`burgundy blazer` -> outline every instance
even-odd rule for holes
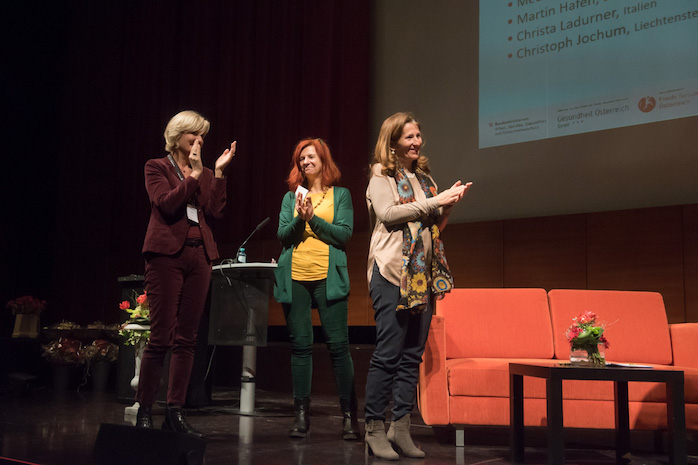
[[[196,196],[199,223],[206,253],[210,261],[220,258],[209,224],[210,219],[221,219],[226,201],[226,178],[217,179],[210,168],[205,168],[198,180],[190,176],[181,181],[167,157],[147,160],[144,168],[146,189],[150,199],[151,213],[142,251],[144,254],[149,252],[167,255],[174,255],[183,248],[190,226],[186,212],[187,201]]]

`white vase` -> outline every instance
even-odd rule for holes
[[[592,366],[605,366],[605,344],[599,342],[596,346],[583,348],[570,348],[570,361],[573,365]]]

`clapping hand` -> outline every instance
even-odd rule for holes
[[[230,146],[230,148],[226,148],[224,152],[220,155],[215,164],[215,176],[222,179],[224,171],[229,164],[236,153],[236,146],[237,142],[235,140]]]
[[[202,157],[202,145],[198,137],[194,142],[191,150],[188,157],[189,163],[191,167],[193,176],[198,179],[199,175],[203,172]]]
[[[307,194],[304,199],[302,194],[299,193],[296,198],[296,210],[300,218],[305,221],[310,221],[314,215],[312,202]]]
[[[464,186],[459,179],[453,186],[437,195],[440,205],[446,207],[451,207],[461,200],[472,185],[472,182],[468,182]]]
[[[445,228],[451,211],[455,204],[462,200],[466,193],[472,185],[472,182],[468,182],[464,186],[459,179],[454,185],[450,188],[437,195],[436,198],[439,199],[440,204],[443,208],[443,213],[437,225],[442,232]]]

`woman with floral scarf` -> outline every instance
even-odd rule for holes
[[[367,449],[378,457],[387,460],[398,460],[397,450],[407,457],[423,458],[425,453],[415,446],[410,435],[410,419],[416,393],[419,366],[424,349],[431,319],[433,298],[441,297],[452,288],[453,282],[445,257],[440,236],[453,206],[462,199],[472,183],[462,184],[459,180],[450,188],[440,193],[429,173],[428,159],[419,153],[423,143],[419,124],[410,113],[401,112],[391,116],[383,122],[375,149],[366,196],[371,223],[373,228],[368,257],[368,280],[376,321],[376,347],[371,359],[366,386],[365,409],[366,430],[365,437]],[[390,427],[386,436],[385,419],[392,392],[393,407]]]

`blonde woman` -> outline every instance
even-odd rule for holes
[[[149,160],[145,164],[145,182],[151,206],[151,213],[142,251],[145,259],[145,286],[150,304],[151,334],[143,355],[136,399],[139,403],[136,426],[153,428],[152,407],[155,400],[166,353],[171,350],[168,381],[167,406],[162,428],[203,437],[201,433],[190,426],[182,412],[194,359],[197,331],[210,284],[211,262],[219,257],[210,224],[214,219],[221,218],[226,201],[226,179],[223,173],[235,155],[236,141],[216,159],[214,170],[204,167],[202,150],[204,139],[210,128],[210,122],[195,111],[182,111],[170,119],[164,133],[168,156]]]

